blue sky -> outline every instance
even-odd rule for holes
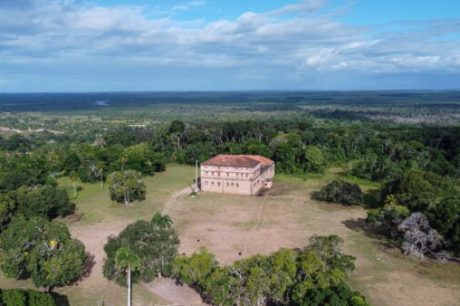
[[[384,0],[251,0],[10,0],[0,0],[0,92],[53,92],[167,90],[344,90],[401,89],[460,89],[460,0]]]

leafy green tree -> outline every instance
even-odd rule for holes
[[[71,203],[67,193],[65,190],[59,187],[47,185],[31,187],[22,187],[12,194],[11,195],[15,202],[16,209],[15,213],[30,218],[36,216],[50,219],[60,216],[65,216],[72,213],[75,209],[75,204]]]
[[[16,204],[15,202],[9,195],[5,194],[0,194],[0,228],[2,228],[6,226],[14,215],[15,207],[16,209]]]
[[[219,267],[213,255],[204,249],[189,256],[180,256],[175,259],[174,264],[173,275],[182,282],[188,284],[197,289],[206,300],[215,305],[311,305],[321,305],[328,302],[332,305],[345,305],[364,306],[368,305],[364,297],[357,292],[352,292],[345,283],[347,273],[354,269],[354,257],[344,254],[342,248],[343,240],[335,235],[325,237],[313,237],[310,241],[310,245],[300,250],[292,250],[282,249],[269,256],[258,255],[238,261],[224,268]]]
[[[358,292],[351,290],[347,285],[342,283],[341,285],[325,288],[315,288],[308,291],[299,305],[306,306],[338,305],[342,306],[369,306],[364,296]]]
[[[424,212],[429,207],[437,201],[440,193],[447,188],[447,183],[440,177],[431,173],[429,173],[417,170],[410,170],[394,180],[389,182],[383,186],[381,194],[382,199],[385,199],[387,195],[392,194],[394,195],[399,203],[407,207],[412,211],[419,211]]]
[[[74,152],[70,152],[65,158],[63,167],[67,174],[69,174],[73,172],[77,173],[79,170],[81,163],[80,157]]]
[[[276,163],[277,169],[281,172],[290,173],[294,173],[299,170],[296,164],[296,157],[295,150],[293,146],[286,142],[278,143],[274,148],[274,155],[273,157]]]
[[[55,222],[51,222],[41,218],[34,218],[27,220],[22,218],[14,219],[7,229],[0,234],[0,266],[5,276],[12,278],[31,278],[34,284],[38,287],[45,287],[50,289],[71,284],[82,275],[86,258],[84,245],[80,241],[72,239],[67,227],[63,224]]]
[[[110,280],[113,280],[122,285],[126,284],[126,276],[118,271],[115,266],[115,259],[117,250],[123,247],[129,248],[141,261],[141,267],[136,271],[132,273],[132,280],[134,284],[140,280],[145,282],[149,282],[159,276],[167,276],[171,274],[172,268],[172,263],[177,254],[177,250],[179,243],[178,235],[172,225],[171,219],[166,215],[157,214],[149,221],[138,221],[129,225],[116,237],[110,237],[104,248],[106,253],[106,257],[103,269],[104,276]]]
[[[35,290],[13,289],[0,290],[0,305],[11,306],[68,306],[69,304],[66,296],[64,296],[54,293],[43,292]]]
[[[175,120],[171,122],[168,132],[171,134],[172,133],[183,133],[185,130],[185,124],[183,121],[177,120]]]
[[[19,289],[14,289],[10,290],[6,290],[2,292],[2,299],[3,303],[7,306],[11,305],[12,306],[27,306],[27,295],[26,291]]]
[[[28,296],[28,305],[31,306],[58,306],[58,304],[54,301],[53,296],[49,293],[32,290],[27,290]]]
[[[122,156],[119,161],[119,163],[123,164],[123,169],[127,169],[134,170],[141,173],[145,175],[152,175],[156,172],[164,171],[165,167],[164,157],[159,153],[152,151],[150,146],[145,143],[141,143],[129,147],[125,149]]]
[[[250,139],[245,142],[245,153],[248,154],[252,154],[264,156],[268,158],[271,158],[272,154],[270,151],[269,147],[265,144],[258,141],[254,139]]]
[[[32,149],[33,145],[33,143],[27,138],[19,134],[14,134],[11,136],[3,141],[3,147],[8,151],[12,151],[27,152]]]
[[[140,174],[131,170],[120,172],[115,172],[111,174],[109,178],[110,184],[110,191],[111,199],[116,202],[123,203],[127,206],[132,202],[136,200],[140,201],[145,200],[146,191],[146,187],[142,179]]]
[[[361,160],[354,164],[351,170],[351,174],[357,177],[362,178],[369,180],[376,181],[385,181],[392,180],[400,176],[402,172],[401,166],[393,162],[387,157],[379,156],[375,154],[369,154]]]
[[[132,285],[131,280],[131,275],[132,271],[135,271],[141,268],[141,261],[139,257],[132,251],[126,247],[122,247],[117,250],[115,258],[115,266],[117,270],[121,271],[126,272],[127,285],[128,289],[127,302],[127,306],[131,306],[132,295],[131,292]]]
[[[393,239],[397,238],[398,232],[397,226],[406,218],[410,215],[410,210],[406,207],[399,204],[396,197],[393,195],[388,195],[386,199],[383,207],[369,210],[366,221],[377,229],[385,233],[390,234]]]
[[[325,186],[318,192],[314,193],[313,196],[317,200],[329,202],[334,202],[346,205],[358,205],[363,203],[363,193],[360,188],[357,184],[350,183],[340,180],[334,180]]]
[[[297,263],[297,253],[293,250],[285,249],[281,249],[275,253],[269,258],[271,269],[270,292],[271,300],[276,303],[281,304],[287,304],[289,301],[289,297],[287,293],[296,281]]]
[[[197,284],[204,285],[204,282],[208,276],[212,274],[218,266],[218,264],[213,254],[209,253],[205,248],[201,248],[199,252],[193,253],[190,257],[182,256],[176,257],[173,263],[173,274],[180,279],[185,283],[190,285]]]
[[[320,148],[314,145],[308,145],[305,151],[305,158],[307,162],[307,171],[318,172],[323,172],[325,167],[325,160],[323,156],[322,152]]]
[[[440,202],[430,208],[428,212],[428,217],[434,228],[436,228],[446,239],[448,244],[448,248],[455,252],[456,256],[460,254],[460,194],[451,194],[441,199]]]
[[[30,155],[6,157],[0,155],[0,192],[6,192],[13,191],[22,186],[33,186],[46,183],[48,175],[47,163],[39,157],[34,154]]]

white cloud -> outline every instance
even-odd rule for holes
[[[106,7],[79,1],[78,5],[72,0],[53,1],[35,0],[22,1],[20,7],[0,6],[0,60],[4,65],[22,63],[48,64],[53,61],[64,66],[68,63],[92,63],[97,66],[103,59],[115,63],[142,65],[149,67],[196,67],[250,69],[257,75],[267,67],[283,67],[284,71],[295,71],[356,72],[368,74],[443,71],[460,71],[460,42],[454,39],[435,40],[442,35],[459,34],[458,20],[444,20],[404,24],[406,30],[399,32],[345,25],[337,21],[331,16],[321,14],[319,10],[327,5],[324,0],[311,0],[285,6],[275,10],[262,13],[247,12],[232,20],[225,19],[214,21],[193,20],[185,21],[172,18],[151,18],[145,7],[129,5]],[[177,7],[172,10],[181,11],[205,5],[205,1],[192,1]],[[238,74],[248,76],[247,71]]]
[[[191,9],[203,6],[207,3],[206,2],[205,0],[195,0],[184,4],[173,6],[172,11],[187,11]]]

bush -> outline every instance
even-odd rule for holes
[[[52,296],[49,293],[41,292],[33,290],[29,290],[28,293],[28,305],[31,306],[52,306],[57,305],[54,300]]]
[[[11,306],[60,306],[69,305],[67,297],[63,296],[53,293],[42,292],[34,290],[11,289],[7,290],[2,290],[1,294],[0,305]]]
[[[358,185],[339,180],[334,180],[321,189],[320,191],[313,194],[314,199],[322,201],[330,202],[334,202],[346,205],[359,205],[363,203],[363,193]]]
[[[364,306],[369,305],[366,301],[365,297],[361,294],[359,292],[353,291],[345,284],[342,283],[338,286],[326,288],[314,288],[308,291],[301,305],[310,306],[334,305],[347,306]]]
[[[27,296],[26,291],[18,289],[14,289],[10,290],[6,290],[2,292],[2,299],[3,303],[7,306],[27,306]]]
[[[44,186],[28,187],[22,187],[12,194],[16,204],[16,214],[22,215],[28,218],[35,217],[43,217],[49,219],[70,214],[75,210],[75,204],[71,203],[68,194],[64,189],[48,185],[42,185]]]

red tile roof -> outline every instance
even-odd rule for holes
[[[256,155],[228,155],[222,154],[214,157],[202,163],[201,165],[208,166],[231,167],[249,168],[253,168],[260,164],[263,166],[267,166],[275,163],[271,160],[262,156]]]

